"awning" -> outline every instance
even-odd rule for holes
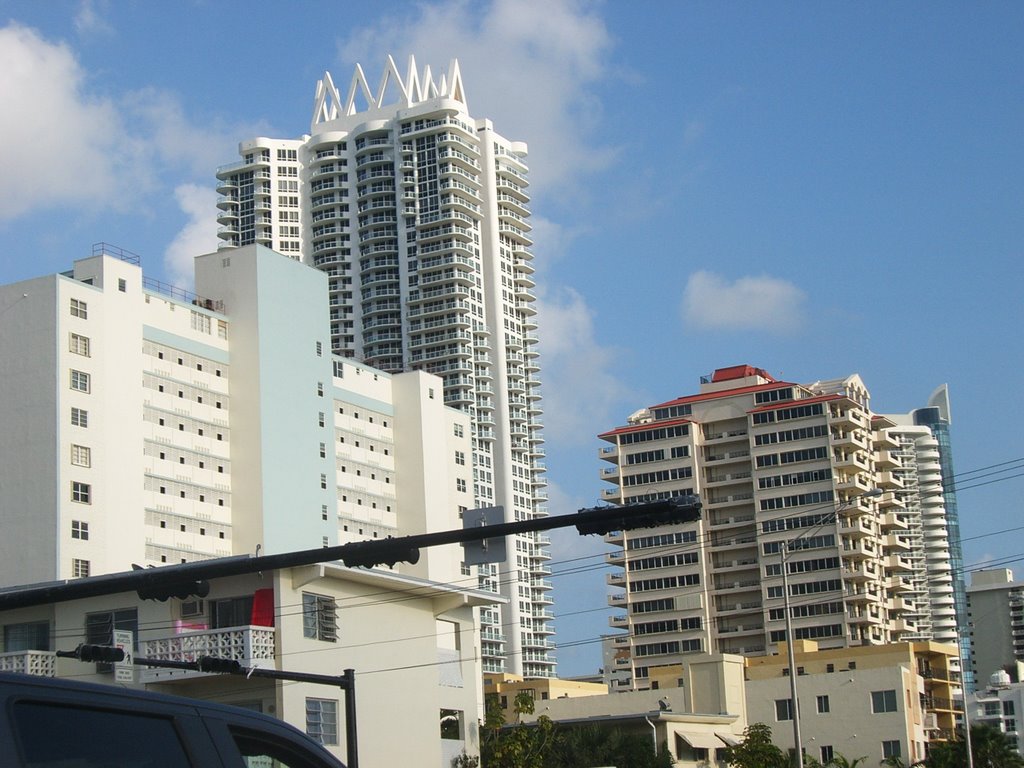
[[[678,735],[684,739],[691,747],[705,749],[715,749],[722,748],[722,742],[712,733],[690,733],[678,732]]]
[[[742,741],[742,739],[733,734],[729,733],[716,733],[716,736],[720,739],[726,744],[730,746],[734,746],[740,744]]]

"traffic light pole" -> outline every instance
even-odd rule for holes
[[[341,560],[348,567],[392,566],[401,561],[418,562],[420,548],[476,541],[519,533],[542,531],[575,526],[581,535],[599,534],[699,520],[701,505],[694,495],[641,504],[583,509],[576,513],[393,538],[371,540],[287,553],[251,557],[246,555],[175,565],[137,569],[132,571],[0,590],[0,611],[136,590],[141,598],[165,600],[170,597],[205,596],[209,588],[206,580]]]

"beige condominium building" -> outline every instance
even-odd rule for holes
[[[704,652],[755,656],[775,653],[786,636],[783,568],[785,564],[794,640],[814,640],[823,648],[884,644],[904,639],[933,639],[941,627],[948,642],[952,599],[941,493],[924,496],[916,487],[927,473],[939,470],[930,464],[908,479],[914,436],[894,418],[880,416],[871,410],[868,389],[858,375],[804,385],[777,379],[762,369],[744,365],[720,369],[702,380],[699,392],[639,410],[626,424],[601,434],[603,499],[620,505],[693,493],[701,495],[702,517],[694,523],[608,535],[607,540],[619,548],[607,558],[617,569],[608,576],[611,607],[621,609],[609,622],[624,633],[610,641],[617,647],[617,663],[632,672],[623,687],[648,688],[650,667],[679,662],[688,654]]]

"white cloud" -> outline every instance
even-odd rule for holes
[[[374,87],[384,69],[383,53],[390,52],[404,75],[409,53],[415,55],[420,72],[429,63],[436,76],[446,71],[451,57],[459,59],[470,115],[492,118],[497,130],[510,139],[529,142],[532,181],[539,188],[577,184],[587,173],[603,169],[615,158],[615,149],[600,145],[597,139],[602,115],[600,102],[589,90],[612,75],[605,61],[613,42],[593,4],[568,0],[494,0],[487,4],[465,0],[449,0],[417,6],[418,17],[384,18],[376,26],[357,31],[341,44],[338,57],[347,69],[359,61]],[[337,82],[348,83],[351,71],[335,72]]]
[[[115,194],[119,187],[137,189],[145,185],[146,174],[128,164],[133,154],[124,152],[127,142],[115,106],[108,100],[88,97],[83,88],[84,74],[71,50],[63,44],[47,42],[31,29],[12,23],[0,30],[0,102],[4,105],[0,115],[0,219],[12,219],[36,207],[73,203],[97,208],[123,205],[128,196]]]
[[[803,319],[803,307],[806,297],[803,291],[790,282],[769,276],[743,277],[731,283],[720,276],[706,271],[700,271],[691,275],[684,290],[682,308],[685,324],[695,329],[744,331],[757,330],[779,333],[793,332],[801,326]]]
[[[564,445],[591,443],[594,424],[611,424],[618,404],[631,399],[630,390],[615,376],[615,368],[622,363],[623,351],[601,345],[596,337],[593,314],[581,295],[571,289],[565,289],[555,298],[538,298],[540,325],[543,330],[540,341],[541,362],[544,368],[542,392],[544,400],[546,438]]]
[[[93,35],[107,36],[113,34],[114,30],[110,24],[101,16],[92,0],[83,0],[74,18],[74,24],[76,31],[80,36]],[[107,3],[102,3],[105,11]]]
[[[175,197],[180,208],[187,215],[187,222],[168,247],[164,256],[165,271],[175,285],[191,285],[193,280],[193,261],[196,256],[211,252],[217,249],[216,221],[211,212],[215,210],[217,196],[215,190],[192,184],[186,184],[175,188]]]

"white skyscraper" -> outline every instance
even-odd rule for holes
[[[310,134],[296,139],[256,138],[240,143],[241,161],[217,170],[222,249],[259,243],[323,270],[329,277],[330,338],[333,351],[390,372],[421,369],[443,377],[443,401],[471,416],[473,482],[462,508],[504,506],[507,521],[546,515],[532,267],[526,146],[498,135],[489,120],[470,117],[457,61],[437,79],[428,67],[418,73],[412,58],[404,78],[390,57],[377,90],[372,89],[358,64],[344,98],[328,73],[317,85]],[[510,558],[503,566],[480,566],[480,586],[510,597],[501,615],[490,609],[483,610],[484,669],[536,676],[552,676],[548,540],[542,533],[510,537]]]

